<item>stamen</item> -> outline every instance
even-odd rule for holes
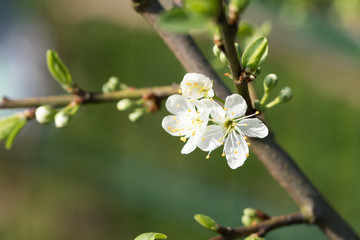
[[[193,131],[192,136],[194,136],[196,132],[197,131]]]
[[[223,154],[220,156],[225,157],[225,153],[221,153]]]
[[[203,141],[206,139],[203,137],[202,140]]]
[[[210,98],[210,101],[213,101],[213,98]]]
[[[247,145],[250,146],[250,142],[247,142]]]
[[[249,125],[246,123],[243,125],[246,127]]]
[[[180,90],[179,88],[178,93],[181,94],[182,92],[181,88]]]
[[[229,109],[225,108],[223,109],[226,111]]]
[[[187,139],[184,137],[180,137],[180,140],[184,142],[186,142]]]
[[[242,143],[238,142],[237,144],[240,145]]]
[[[242,137],[245,139],[243,140],[247,140],[247,137],[246,136]]]
[[[180,120],[177,120],[178,125],[180,122]]]
[[[174,121],[176,118],[176,116],[173,116]]]
[[[249,154],[246,154],[246,157],[249,157]]]
[[[207,154],[206,159],[209,159],[210,157],[210,155],[208,155]]]
[[[234,153],[237,154],[239,152],[235,150]]]
[[[189,83],[185,83],[189,86],[193,85],[190,83]]]
[[[179,134],[180,135],[182,135],[180,131]]]
[[[180,107],[180,104],[177,104],[177,107]]]
[[[231,112],[232,115],[234,115],[234,112]]]
[[[261,113],[258,111],[256,111],[255,114],[258,115]]]
[[[197,83],[194,83],[195,86],[197,86]]]
[[[191,109],[189,109],[188,112],[191,112]]]

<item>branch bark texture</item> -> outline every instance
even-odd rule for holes
[[[325,200],[312,184],[297,166],[292,158],[277,144],[272,135],[270,135],[264,139],[250,139],[251,145],[251,149],[268,170],[269,172],[297,203],[308,222],[316,224],[330,240],[357,240],[359,238],[351,228]],[[160,36],[174,53],[184,67],[189,72],[196,72],[206,75],[214,80],[214,87],[215,91],[220,97],[224,98],[232,93],[222,82],[221,80],[211,67],[190,37],[186,35],[181,35],[164,32],[157,26],[157,20],[163,9],[157,0],[137,0],[138,6],[137,11],[153,26]]]

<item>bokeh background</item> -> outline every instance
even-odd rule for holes
[[[10,151],[6,151],[1,142],[0,155],[0,239],[7,240],[87,239],[92,240],[132,239],[142,232],[152,231],[166,233],[170,239],[205,239],[214,235],[193,221],[193,215],[199,213],[208,214],[224,226],[240,227],[242,210],[246,207],[257,207],[273,215],[297,211],[297,207],[252,154],[245,165],[235,171],[230,169],[219,151],[215,151],[210,159],[205,159],[206,153],[197,150],[189,155],[181,155],[182,142],[165,133],[161,127],[161,120],[168,113],[164,109],[136,124],[128,121],[128,113],[118,112],[113,103],[83,107],[68,128],[59,130],[52,125],[43,126],[33,121],[21,133]],[[290,103],[276,107],[267,113],[270,126],[275,131],[278,142],[293,156],[300,167],[335,208],[360,234],[360,189],[359,185],[360,153],[360,31],[360,0],[303,1],[266,1],[254,0],[243,18],[260,26],[266,19],[272,22],[272,32],[269,38],[269,56],[263,68],[263,73],[256,82],[261,93],[261,80],[265,74],[276,72],[280,80],[279,87],[290,86],[294,92],[294,98]],[[10,0],[0,0],[0,95],[18,98],[59,94],[64,93],[46,70],[45,53],[48,48],[57,50],[69,68],[76,82],[86,90],[99,91],[110,76],[117,76],[129,85],[139,87],[163,85],[180,82],[185,71],[151,27],[131,9],[129,1],[119,0]],[[326,239],[316,227],[301,225],[273,231],[266,237],[270,240],[297,239]],[[224,72],[211,54],[211,38],[205,33],[196,32],[196,39],[204,53],[220,72]],[[5,116],[15,111],[1,110],[0,116]]]

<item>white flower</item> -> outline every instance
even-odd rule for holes
[[[167,116],[163,119],[162,123],[162,127],[170,134],[174,136],[179,136],[182,141],[186,143],[180,152],[183,154],[187,154],[193,151],[197,146],[208,123],[209,119],[209,109],[203,101],[211,101],[209,100],[202,100],[202,101],[191,99],[187,99],[186,97],[179,95],[172,95],[167,99],[166,103],[166,107],[170,113],[174,115]]]
[[[213,84],[211,80],[207,77],[201,74],[195,73],[186,73],[180,85],[183,96],[193,99],[208,98],[210,98],[214,96],[214,92],[212,88]]]
[[[55,126],[58,128],[63,128],[67,126],[68,126],[68,125],[70,121],[70,115],[62,111],[58,112],[55,116]]]
[[[233,170],[241,166],[242,166],[249,154],[249,150],[248,145],[250,144],[246,142],[246,136],[251,137],[265,138],[268,134],[268,129],[258,118],[248,118],[255,115],[244,116],[247,108],[247,105],[244,99],[238,94],[234,94],[226,98],[224,108],[215,102],[211,101],[207,102],[208,106],[212,109],[210,113],[214,124],[207,127],[198,146],[201,150],[210,152],[220,146],[224,145],[222,156],[226,156],[228,164]]]
[[[45,105],[37,108],[35,112],[35,116],[37,121],[42,124],[47,124],[53,121],[54,119],[54,115],[56,114],[56,110],[47,105]]]

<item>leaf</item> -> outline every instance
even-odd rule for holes
[[[206,215],[200,214],[198,214],[194,216],[194,219],[201,225],[208,229],[216,232],[217,228],[217,224],[216,223],[213,219]]]
[[[159,233],[156,233],[150,232],[148,233],[144,233],[135,238],[135,240],[148,240],[163,239],[167,239],[167,236],[163,234]]]
[[[63,88],[71,87],[72,83],[72,78],[70,73],[68,69],[65,65],[61,60],[58,54],[53,50],[48,50],[47,53],[47,62],[48,68],[53,77],[58,81]]]
[[[183,8],[174,8],[162,14],[160,18],[158,23],[161,28],[165,30],[181,33],[185,33],[192,29],[200,29],[204,28],[207,24],[207,19],[203,18],[192,17],[188,15],[187,11]]]
[[[184,3],[185,9],[188,10],[189,14],[193,14],[203,18],[207,18],[208,19],[214,16],[215,16],[216,12],[219,8],[219,1],[217,0],[185,0]]]
[[[6,139],[5,149],[10,149],[13,143],[15,138],[20,131],[26,124],[27,122],[26,117],[17,114],[17,115],[12,116],[1,119],[0,120],[0,141]]]
[[[249,68],[250,72],[256,70],[265,59],[267,55],[268,51],[268,42],[266,38],[265,37],[261,37],[252,42],[245,50],[242,57],[242,64],[244,68]]]
[[[8,136],[6,141],[5,148],[9,150],[12,146],[15,139],[15,138],[24,127],[26,125],[27,121],[25,117],[20,117],[18,122],[17,123],[11,130]]]

